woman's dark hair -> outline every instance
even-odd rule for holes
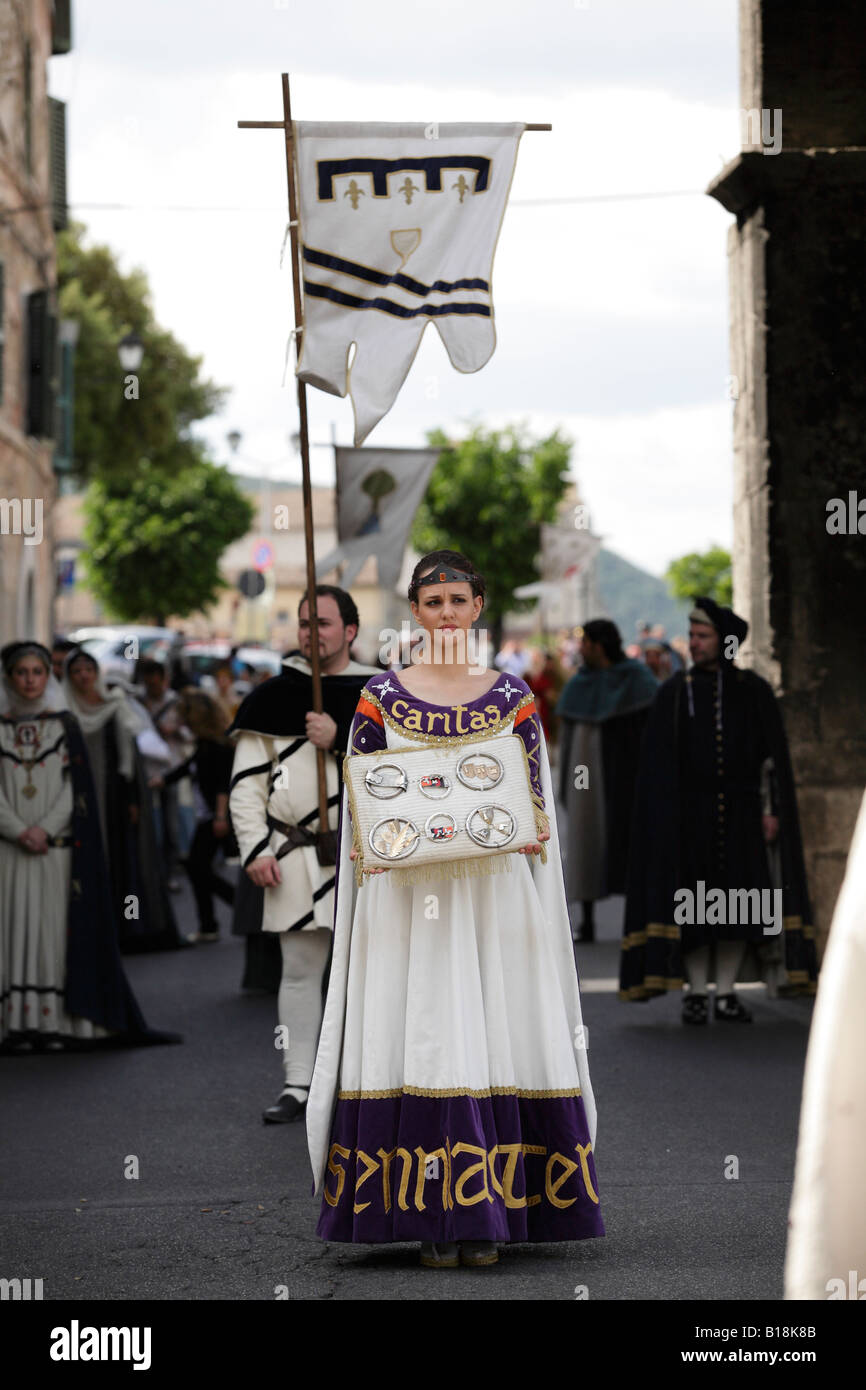
[[[330,596],[335,600],[344,627],[353,625],[357,628],[361,627],[357,606],[349,593],[341,588],[332,585],[322,584],[316,585],[315,592],[317,597]],[[298,612],[299,616],[302,604],[308,601],[308,594],[306,590],[299,601]]]
[[[486,596],[486,581],[473,564],[464,554],[451,550],[442,549],[430,552],[421,558],[414,568],[408,591],[408,596],[411,602],[417,602],[418,592],[423,585],[423,579],[433,574],[439,565],[445,565],[468,575],[474,596],[479,596],[484,600]]]
[[[621,644],[621,636],[619,630],[615,624],[609,620],[603,619],[591,620],[584,625],[583,632],[588,639],[601,645],[608,660],[612,663],[617,663],[625,659],[625,653]]]
[[[177,707],[181,718],[197,739],[204,739],[220,743],[225,741],[224,736],[230,722],[224,714],[216,699],[205,691],[193,686],[187,686],[181,690]]]
[[[72,650],[67,653],[64,664],[66,672],[69,673],[73,664],[80,659],[84,659],[99,672],[99,664],[92,654],[82,647],[73,646]]]

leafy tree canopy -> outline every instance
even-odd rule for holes
[[[98,478],[123,490],[145,458],[153,468],[176,468],[178,440],[189,440],[191,424],[220,410],[227,391],[198,376],[203,358],[190,356],[174,336],[155,321],[146,276],[139,268],[123,275],[109,246],[86,246],[84,224],[73,223],[58,236],[58,276],[60,317],[78,322],[79,334],[75,355],[74,477],[80,484]],[[118,342],[133,329],[145,345],[139,376],[139,399],[125,399],[124,388],[125,373],[118,360]]]
[[[497,636],[505,612],[525,605],[514,599],[514,589],[539,579],[535,561],[540,547],[540,524],[555,521],[559,504],[570,482],[567,475],[572,443],[557,431],[542,440],[532,439],[523,426],[511,426],[503,430],[486,430],[478,426],[459,442],[451,442],[440,429],[427,434],[428,444],[442,450],[412,529],[412,545],[422,553],[441,548],[456,549],[470,557],[489,585],[484,615]]]
[[[730,553],[718,545],[714,545],[704,553],[691,553],[671,562],[665,574],[669,590],[674,597],[683,600],[691,600],[699,596],[708,597],[725,606],[732,605],[732,574]]]
[[[219,560],[227,545],[244,536],[253,523],[254,509],[226,469],[209,462],[194,443],[180,444],[182,466],[174,474],[155,468],[148,459],[140,460],[136,475],[121,495],[102,479],[92,481],[85,500],[87,554],[85,560],[90,588],[115,618],[128,621],[152,621],[162,626],[170,615],[186,617],[213,604],[226,584],[219,572]]]

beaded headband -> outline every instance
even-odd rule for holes
[[[461,572],[452,568],[445,563],[433,570],[430,575],[419,578],[416,582],[418,588],[436,584],[462,582],[473,583],[473,576]]]

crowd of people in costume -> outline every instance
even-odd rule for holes
[[[233,912],[234,930],[248,939],[244,983],[273,987],[284,1035],[281,1091],[262,1116],[268,1124],[305,1119],[326,1241],[420,1241],[422,1262],[436,1268],[495,1263],[501,1242],[583,1239],[604,1234],[594,1153],[596,1125],[572,943],[595,941],[595,903],[614,894],[625,897],[619,997],[630,1002],[683,990],[683,1022],[706,1024],[712,980],[717,1021],[750,1022],[735,982],[761,977],[776,994],[815,992],[816,959],[791,768],[781,717],[769,684],[736,662],[748,626],[729,609],[698,597],[690,614],[689,657],[647,625],[629,649],[609,619],[585,623],[579,642],[532,654],[518,640],[506,643],[490,669],[474,668],[452,643],[483,617],[486,582],[466,555],[436,550],[416,565],[408,597],[414,622],[437,641],[430,661],[383,669],[352,658],[360,617],[351,595],[333,585],[316,587],[323,709],[313,710],[309,603],[299,607],[299,644],[274,676],[240,699],[226,667],[214,691],[172,688],[159,662],[139,661],[136,687],[107,686],[96,659],[80,646],[19,641],[4,646],[0,754],[0,1047],[7,1052],[178,1040],[147,1028],[126,979],[120,954],[219,940],[218,900]],[[393,869],[356,877],[352,817],[343,786],[344,760],[392,749],[450,746],[508,732],[522,740],[537,818],[537,841],[489,868],[415,882]],[[778,931],[751,913],[742,920],[718,909],[732,895],[778,895]],[[198,930],[182,938],[171,896],[182,868],[192,887]],[[717,910],[683,918],[680,896],[697,888]],[[319,832],[319,766],[323,757],[331,831]],[[557,749],[555,789],[548,749]]]

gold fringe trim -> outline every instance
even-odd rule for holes
[[[338,1100],[373,1100],[397,1098],[403,1096],[427,1098],[453,1098],[468,1097],[477,1099],[498,1096],[512,1096],[524,1099],[543,1099],[576,1098],[581,1096],[582,1092],[580,1088],[541,1090],[528,1090],[509,1087],[494,1087],[482,1089],[456,1088],[433,1089],[405,1086],[387,1090],[374,1090],[338,1091]]]
[[[669,978],[649,976],[642,985],[638,985],[618,990],[618,996],[621,1000],[632,1001],[646,1000],[669,991],[677,990],[681,991],[685,983],[684,979],[673,977]]]
[[[680,930],[679,926],[657,923],[649,923],[644,930],[629,933],[624,936],[621,945],[622,951],[647,945],[648,938],[663,938],[673,940],[680,940]]]
[[[402,886],[429,882],[444,878],[454,880],[484,876],[502,872],[510,872],[512,867],[510,855],[514,851],[500,851],[487,858],[472,858],[439,862],[429,861],[414,867],[394,868],[388,870],[391,880]]]
[[[649,938],[663,938],[677,941],[681,936],[681,927],[675,924],[648,923],[644,930],[628,933],[624,937],[621,944],[623,950],[645,946]],[[815,928],[804,924],[799,914],[783,918],[783,929],[786,933],[801,931],[805,940],[815,939]]]

